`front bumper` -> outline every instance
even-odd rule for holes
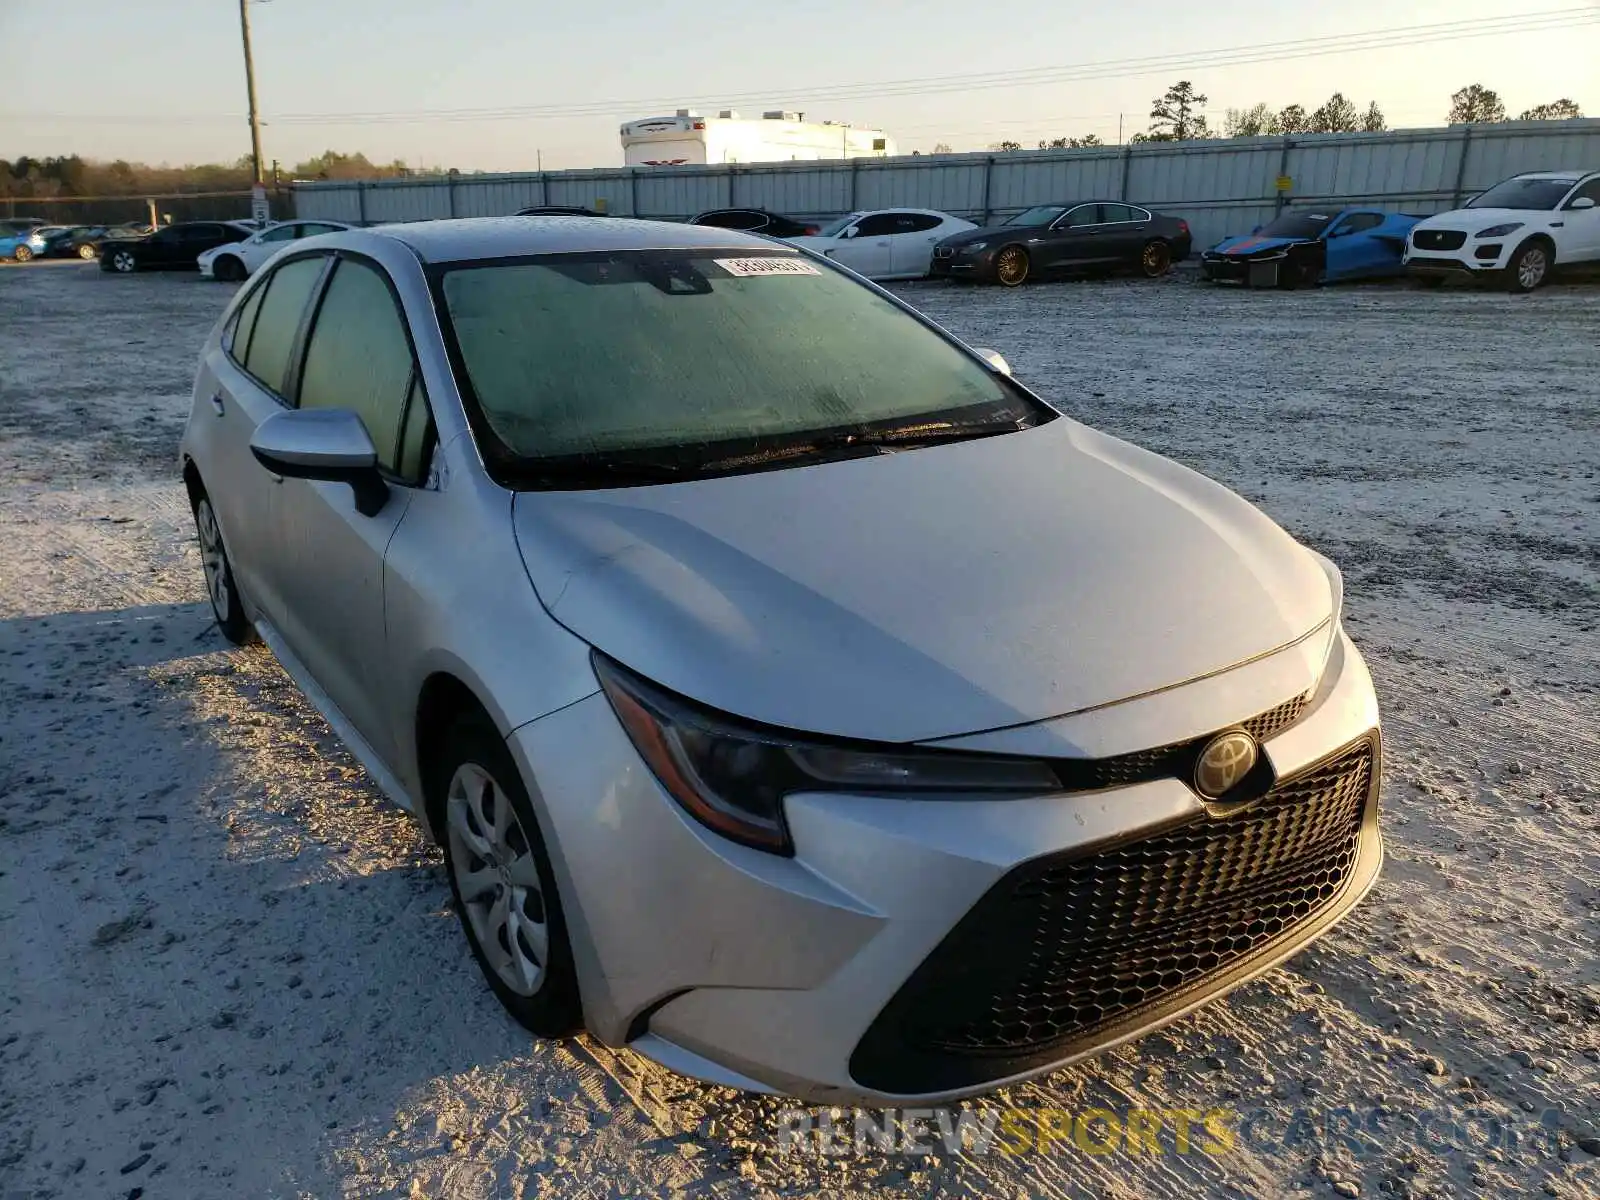
[[[972,279],[987,280],[993,279],[993,250],[986,250],[975,253],[964,253],[958,250],[952,257],[940,258],[936,249],[930,265],[930,275],[935,278]]]
[[[1207,281],[1235,283],[1255,287],[1277,287],[1281,267],[1288,257],[1286,251],[1255,258],[1232,256],[1207,252],[1201,258],[1201,275]]]
[[[213,260],[207,259],[200,259],[196,261],[198,270],[202,278],[210,279],[214,279]]]
[[[1315,695],[1294,724],[1261,734],[1265,755],[1280,782],[1259,806],[1237,816],[1210,817],[1194,791],[1174,777],[1106,790],[1014,800],[941,801],[842,795],[792,796],[787,807],[797,855],[782,859],[724,841],[692,821],[661,791],[599,694],[515,731],[510,742],[540,807],[573,939],[589,1028],[608,1045],[629,1045],[673,1069],[721,1083],[783,1092],[821,1103],[941,1102],[1044,1073],[1145,1033],[1215,998],[1295,952],[1351,909],[1375,880],[1383,856],[1376,823],[1380,761],[1376,700],[1361,655],[1341,632]],[[1275,860],[1254,874],[1240,857],[1210,860],[1208,845],[1234,828],[1251,844],[1282,837],[1282,828],[1259,836],[1227,822],[1305,821],[1291,787],[1339,754],[1365,753],[1361,779],[1340,785],[1349,823],[1336,871],[1323,862],[1319,890],[1287,906],[1259,889],[1301,877],[1300,863]],[[1086,914],[1115,926],[1122,901],[1138,912],[1148,974],[1129,993],[1116,948],[1073,946]],[[1163,910],[1163,898],[1185,890],[1207,906],[1261,903],[1232,953],[1188,911]],[[1102,964],[1063,994],[1028,974],[1029,964],[1061,955]],[[1165,856],[1148,893],[1111,895],[1118,864],[1147,850]],[[1047,915],[1035,896],[1046,878],[1056,881]]]
[[[1447,251],[1426,251],[1408,247],[1401,260],[1407,273],[1420,276],[1465,276],[1486,277],[1505,270],[1516,244],[1511,237],[1478,244],[1471,239],[1458,249]]]

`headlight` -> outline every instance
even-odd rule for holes
[[[592,658],[599,681],[627,734],[664,789],[694,819],[734,841],[776,854],[793,854],[782,801],[789,793],[840,792],[915,794],[927,798],[953,798],[975,794],[1029,796],[1061,790],[1060,778],[1048,763],[1036,760],[844,742],[830,743],[744,723],[710,712],[662,690],[596,652]]]
[[[978,252],[987,248],[989,244],[987,241],[976,241],[956,248],[958,252]]]
[[[1476,234],[1477,239],[1487,238],[1502,237],[1509,234],[1522,227],[1524,223],[1516,222],[1497,225],[1483,230]]]

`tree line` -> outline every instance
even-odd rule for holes
[[[1277,110],[1262,102],[1247,108],[1228,108],[1221,135],[1226,138],[1348,132],[1382,132],[1388,128],[1386,118],[1375,100],[1362,109],[1339,91],[1313,110],[1295,102]],[[1154,142],[1214,139],[1203,110],[1209,97],[1198,92],[1190,80],[1177,82],[1153,102],[1148,130],[1132,134],[1130,142]],[[1499,123],[1510,119],[1504,104],[1495,92],[1477,83],[1453,93],[1447,123]],[[1559,120],[1579,118],[1583,115],[1576,102],[1565,98],[1524,110],[1516,120]],[[1038,149],[1059,149],[1098,146],[1104,143],[1091,133],[1082,137],[1059,137],[1038,141]],[[1021,151],[1024,146],[1015,140],[1004,140],[988,147],[1000,151]]]
[[[118,159],[108,164],[71,155],[58,157],[0,159],[0,198],[48,198],[62,196],[136,197],[201,192],[246,192],[253,183],[252,162],[248,155],[229,163],[191,164],[180,166],[155,166]],[[348,154],[330,150],[278,172],[282,182],[292,179],[364,179],[400,177],[414,173],[402,160],[374,164],[363,153]]]

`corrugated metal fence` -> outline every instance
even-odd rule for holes
[[[708,209],[746,205],[813,219],[855,210],[900,206],[938,209],[986,224],[1034,204],[1079,199],[1124,199],[1186,218],[1200,247],[1268,220],[1283,204],[1373,204],[1421,214],[1442,211],[1511,174],[1542,169],[1600,169],[1600,119],[1555,122],[1525,122],[1366,134],[1343,134],[1141,144],[1080,150],[917,156],[839,161],[444,176],[381,181],[296,183],[294,189],[296,215],[366,223],[503,215],[533,204],[597,207],[615,215],[679,220]]]

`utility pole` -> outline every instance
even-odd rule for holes
[[[260,132],[255,86],[248,9],[249,0],[239,0],[239,8],[245,67],[252,151],[253,182],[257,184],[263,183],[264,179]]]

